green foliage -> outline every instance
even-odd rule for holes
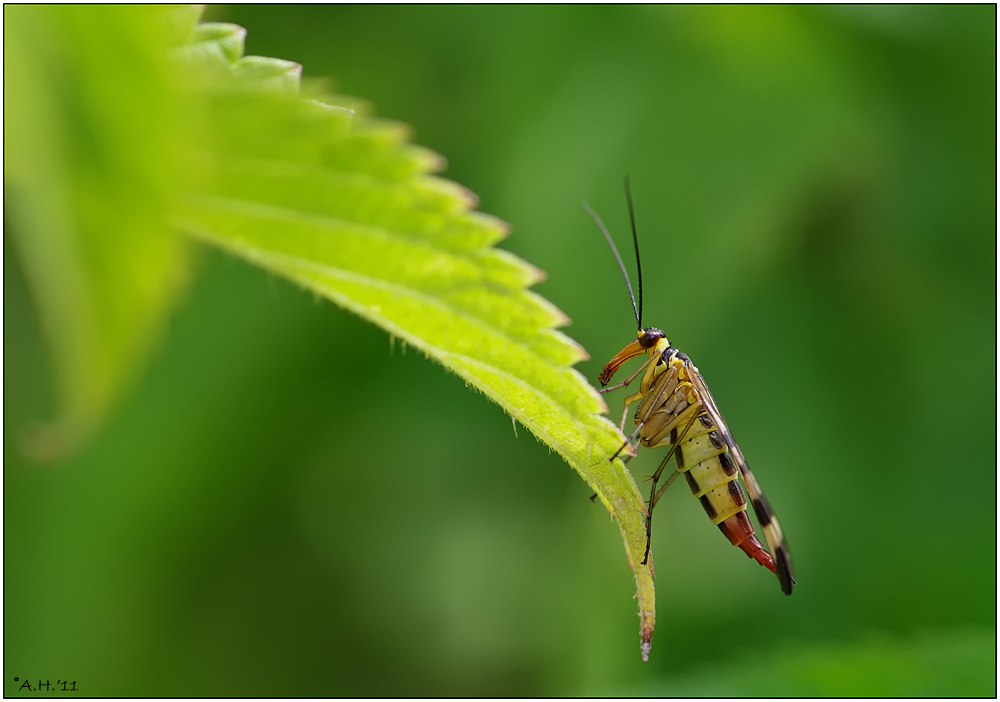
[[[645,543],[643,499],[621,461],[608,462],[624,438],[603,416],[606,406],[598,393],[569,365],[588,357],[580,346],[553,328],[569,321],[554,305],[524,288],[542,279],[539,270],[491,245],[506,235],[504,223],[470,211],[477,202],[467,190],[427,175],[442,163],[434,154],[406,143],[407,132],[401,125],[357,117],[328,95],[306,100],[297,96],[294,67],[280,61],[239,57],[234,48],[243,32],[240,27],[208,24],[197,29],[188,56],[226,57],[232,68],[212,93],[214,124],[210,169],[216,176],[210,187],[187,198],[178,219],[178,227],[301,285],[375,323],[453,371],[488,396],[568,461],[600,496],[620,524],[633,569]],[[643,653],[647,656],[654,619],[651,563],[636,570],[642,622]]]
[[[187,242],[169,232],[168,219],[180,172],[176,154],[183,153],[182,109],[173,92],[164,47],[170,39],[162,11],[146,8],[5,6],[4,11],[5,187],[10,195],[5,213],[51,354],[59,406],[58,420],[29,437],[29,450],[40,457],[57,458],[77,448],[141,368],[187,276]]]
[[[229,25],[203,27],[192,45],[194,18],[141,8],[23,8],[5,6],[4,470],[6,695],[18,695],[12,680],[76,674],[84,694],[112,696],[338,696],[993,695],[996,671],[996,275],[996,6],[207,6],[205,17],[247,26],[246,51],[295,61],[243,59],[243,34]],[[658,628],[649,665],[635,654],[635,583],[621,556],[622,541],[577,475],[452,373],[368,322],[310,291],[328,282],[288,278],[188,235],[227,237],[237,217],[249,224],[244,246],[275,261],[276,231],[261,231],[259,213],[328,204],[295,184],[264,211],[212,207],[277,181],[269,150],[301,144],[281,178],[329,168],[333,154],[311,152],[303,130],[346,146],[336,170],[360,171],[381,138],[387,177],[431,182],[441,159],[386,134],[397,127],[367,117],[361,104],[330,92],[356,93],[417,129],[417,141],[449,157],[448,176],[480,194],[483,209],[515,225],[502,247],[550,274],[533,288],[573,318],[572,336],[594,356],[573,366],[591,380],[634,332],[620,274],[579,201],[592,202],[621,244],[629,237],[620,175],[630,173],[642,246],[646,317],[699,365],[779,516],[794,555],[799,586],[791,598],[713,528],[681,482],[665,494],[654,522]],[[165,254],[133,270],[160,307],[141,313],[124,266],[98,267],[111,253],[77,235],[101,236],[108,210],[165,232]],[[428,242],[422,228],[401,244],[481,272],[458,247],[473,231]],[[63,378],[97,355],[94,376],[77,371],[74,412],[65,389],[47,397],[46,355]],[[58,416],[30,445],[57,462],[41,466],[21,450],[30,419]],[[299,231],[313,239],[348,213],[311,215]],[[663,453],[643,450],[628,465],[636,480],[652,472]],[[503,229],[483,222],[472,250],[490,246]],[[256,120],[270,121],[264,137],[247,144]],[[51,238],[63,221],[71,249]],[[226,180],[238,168],[258,184]],[[372,132],[364,144],[336,133]],[[616,420],[622,396],[605,396]],[[300,99],[353,109],[354,116]]]
[[[734,665],[721,672],[715,667],[693,673],[666,684],[635,691],[637,696],[645,694],[657,697],[893,697],[948,696],[989,698],[996,696],[996,678],[993,674],[996,658],[996,637],[992,631],[966,631],[924,636],[913,642],[882,635],[869,635],[857,643],[789,645],[764,660]]]
[[[49,60],[75,65],[74,81],[95,93],[74,106],[99,133],[78,135],[66,158],[56,151],[46,172],[32,172],[31,148],[11,159],[10,178],[42,203],[80,202],[60,208],[36,204],[17,227],[18,243],[61,369],[62,433],[75,438],[90,430],[142,362],[186,271],[185,242],[168,231],[168,224],[286,278],[362,316],[437,361],[488,396],[574,467],[618,520],[637,581],[644,657],[648,655],[655,616],[651,564],[636,564],[645,544],[644,500],[621,460],[607,461],[624,441],[619,431],[601,415],[607,408],[600,396],[571,365],[588,357],[580,346],[554,328],[569,321],[553,304],[525,289],[543,278],[539,270],[492,245],[507,234],[504,223],[474,211],[476,199],[462,187],[429,175],[444,163],[436,154],[407,143],[408,131],[399,124],[366,118],[325,94],[300,95],[300,66],[284,60],[243,56],[243,28],[211,23],[183,29],[190,13],[117,15],[111,10],[78,23],[74,14],[48,13],[62,28],[67,54]],[[74,96],[50,76],[17,75],[11,95],[24,111],[11,127],[11,139],[56,140],[59,124],[40,131],[28,116]],[[28,44],[15,44],[16,66],[44,63]],[[115,61],[117,45],[142,46],[144,62]],[[40,20],[29,9],[11,14],[13,34]],[[170,52],[174,66],[156,63],[155,48],[166,51],[172,32],[185,39]],[[53,93],[31,104],[19,98],[35,85]],[[186,112],[191,133],[183,143],[173,121]],[[68,449],[69,441],[49,441],[48,454]],[[95,66],[75,59],[76,52],[103,60]],[[89,32],[89,43],[76,48],[76,32]],[[42,219],[42,212],[61,219],[61,229]],[[159,28],[161,37],[144,34],[147,25]],[[106,22],[119,34],[99,31]]]

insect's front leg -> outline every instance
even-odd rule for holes
[[[641,391],[627,397],[624,402],[623,413],[620,424],[620,431],[624,434],[624,428],[630,404],[642,398],[645,395]]]
[[[607,393],[626,387],[648,368],[658,357],[654,355],[645,362],[633,373],[622,382],[612,386],[598,389],[598,392],[602,393]]]
[[[624,434],[624,428],[625,422],[628,412],[629,405],[633,402],[643,397],[644,393],[640,391],[626,398],[619,430]],[[625,442],[608,461],[612,461],[619,456],[626,447],[630,446],[631,442],[636,438],[643,427],[645,423],[639,423],[635,430],[627,437]]]

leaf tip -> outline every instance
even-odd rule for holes
[[[447,159],[442,155],[430,149],[424,149],[424,155],[427,171],[430,173],[436,173],[441,172],[447,169],[448,165]]]
[[[480,198],[471,190],[456,183],[455,193],[461,200],[463,205],[470,210],[475,210],[480,205]]]
[[[467,218],[472,224],[489,232],[481,242],[482,247],[491,247],[498,242],[510,236],[511,230],[511,225],[507,222],[493,215],[477,211],[468,212]]]
[[[530,264],[527,264],[526,268],[527,274],[527,285],[529,287],[546,280],[548,276],[545,271]]]
[[[552,321],[553,328],[559,328],[572,325],[572,319],[561,310],[555,307],[552,311],[553,320]],[[574,343],[579,346],[575,341]]]
[[[555,335],[572,349],[573,359],[569,364],[570,365],[585,361],[589,361],[591,357],[584,347],[580,343],[568,336],[554,330],[551,333]],[[572,324],[572,320],[557,308],[555,309],[556,317],[554,326],[557,327],[567,326]]]
[[[512,230],[511,224],[506,221],[492,215],[488,215],[484,213],[479,213],[481,216],[489,219],[489,223],[499,232],[501,240],[502,239],[509,237]]]

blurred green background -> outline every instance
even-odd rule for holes
[[[241,262],[207,250],[185,300],[140,381],[81,454],[57,464],[35,464],[20,453],[22,435],[52,402],[45,355],[20,269],[4,237],[5,695],[18,694],[12,677],[73,680],[88,695],[996,695],[996,7],[209,7],[205,20],[238,22],[248,29],[247,53],[287,58],[415,128],[415,140],[448,158],[447,176],[479,194],[482,210],[512,223],[513,235],[501,245],[549,273],[536,288],[575,320],[567,331],[594,356],[577,368],[590,379],[635,334],[631,309],[615,264],[579,201],[589,199],[627,250],[622,173],[631,174],[644,263],[645,317],[698,363],[780,518],[794,555],[799,588],[783,598],[774,579],[729,545],[681,485],[659,505],[654,531],[658,615],[650,664],[641,664],[634,589],[618,530],[575,472],[478,394],[415,352],[392,351],[385,332]],[[629,465],[639,480],[654,469],[660,452],[647,452]]]

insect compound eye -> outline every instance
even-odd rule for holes
[[[644,348],[650,348],[656,344],[659,340],[664,337],[664,332],[658,329],[652,328],[647,328],[639,339],[639,344]]]

